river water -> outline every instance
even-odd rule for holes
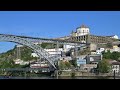
[[[64,76],[66,77],[61,76],[63,77],[57,77],[59,78],[55,77],[46,76],[38,77],[8,77],[0,76],[0,79],[113,79],[115,78],[113,77],[97,77],[89,76],[85,76],[81,77],[83,76],[79,77],[70,77]],[[120,79],[120,77],[118,78],[117,76],[115,79]]]

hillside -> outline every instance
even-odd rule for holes
[[[15,65],[13,61],[19,58],[20,59],[24,61],[38,60],[37,59],[37,57],[33,57],[32,58],[31,53],[33,53],[33,50],[30,48],[26,46],[20,47],[20,55],[18,58],[17,54],[17,50],[18,50],[16,45],[13,49],[6,51],[8,52],[2,53],[0,55],[0,68],[11,67],[19,67],[19,65]],[[42,43],[40,46],[43,48],[48,48],[46,49],[55,48],[58,46],[56,44],[48,43]],[[59,47],[63,47],[61,44]]]

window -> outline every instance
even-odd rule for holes
[[[84,34],[84,29],[83,32]]]
[[[87,70],[87,68],[84,69]]]

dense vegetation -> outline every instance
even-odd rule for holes
[[[42,43],[41,46],[43,48],[49,49],[56,48],[57,48],[57,45],[53,43]],[[64,46],[60,44],[59,43],[59,48],[62,48]],[[40,45],[40,44],[39,43],[39,45]]]
[[[16,65],[14,62],[14,60],[18,59],[17,54],[17,47],[15,46],[14,48],[4,53],[1,53],[0,56],[0,68],[11,68],[20,67],[24,67],[25,65],[24,66],[20,65]],[[31,56],[32,51],[33,50],[25,46],[23,47],[21,47],[20,50],[21,54],[19,58],[24,61],[32,60],[36,60],[37,58]]]
[[[99,62],[98,67],[99,72],[104,73],[108,73],[110,69],[110,65],[108,61],[108,60],[103,59],[103,60]]]
[[[108,59],[120,61],[120,52],[112,52],[112,54],[109,50],[108,52],[103,52],[102,55],[103,53],[103,58],[106,59]]]
[[[71,67],[71,63],[67,62],[59,61],[59,69],[64,70],[62,69],[70,68]]]
[[[17,57],[17,47],[15,46],[14,48],[4,53],[1,53],[0,56],[0,68],[3,68],[12,67],[10,68],[15,67],[22,67],[19,65],[15,65],[13,60],[15,60],[19,58],[20,59],[24,61],[38,60],[37,59],[39,58],[35,57],[32,57],[31,54],[33,51],[32,49],[26,46],[20,47],[20,55],[21,56]],[[43,48],[56,48],[57,46],[56,44],[48,43],[42,43],[41,46]],[[63,45],[59,45],[59,47],[61,47],[62,49]]]
[[[69,61],[59,61],[59,69],[68,69],[73,67],[77,67],[77,61],[76,60],[73,60]]]
[[[113,47],[112,43],[102,44],[98,43],[100,44],[97,44],[97,47],[100,48],[112,48]]]
[[[20,48],[20,55],[21,56],[17,57],[17,48],[15,45],[14,49],[12,49],[8,51],[5,53],[0,54],[0,60],[4,60],[2,61],[9,60],[14,60],[18,58],[20,58],[22,60],[26,61],[36,59],[34,60],[38,59],[33,57],[31,55],[32,51],[33,53],[32,49],[29,48],[25,46]]]

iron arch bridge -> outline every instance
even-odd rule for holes
[[[57,55],[55,56],[50,55],[50,54],[41,47],[40,46],[33,43],[33,40],[37,40],[38,41],[39,40],[41,42],[49,42],[47,43],[52,42],[52,43],[55,42],[62,43],[75,45],[76,44],[79,42],[62,41],[60,40],[47,39],[43,38],[36,38],[21,36],[14,35],[4,34],[0,34],[0,41],[11,42],[17,43],[23,45],[30,47],[32,49],[33,49],[34,52],[40,57],[45,58],[56,70],[55,61],[57,61],[58,60],[60,56]]]

